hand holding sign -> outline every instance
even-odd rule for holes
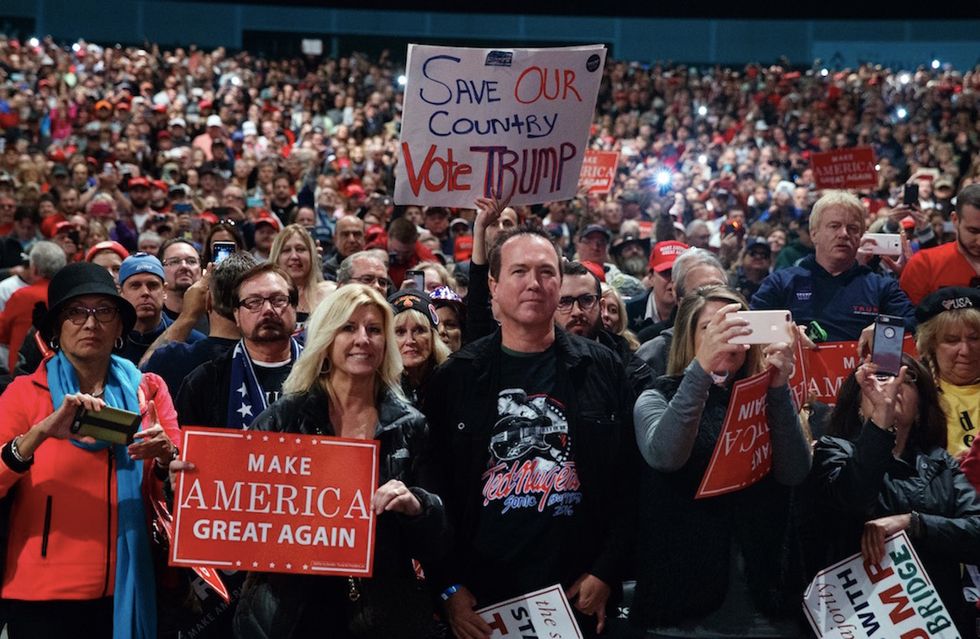
[[[375,514],[380,515],[385,512],[397,512],[412,517],[419,515],[422,510],[421,504],[415,495],[401,481],[395,480],[390,480],[378,489],[372,497],[371,504]]]
[[[610,587],[600,579],[590,574],[586,573],[574,582],[567,592],[567,598],[572,601],[577,609],[584,614],[597,617],[597,633],[601,634],[605,626],[606,614],[605,608],[610,594]]]
[[[487,639],[491,636],[492,630],[490,626],[474,609],[476,602],[475,596],[464,586],[460,586],[458,590],[447,599],[444,606],[449,623],[455,637],[459,639]]]
[[[865,561],[872,564],[880,564],[885,556],[885,545],[888,538],[901,531],[908,530],[911,522],[911,514],[900,514],[884,517],[866,522],[862,535],[861,544],[861,552]]]

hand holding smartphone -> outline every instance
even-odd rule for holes
[[[902,347],[905,329],[902,318],[884,315],[880,315],[876,318],[872,351],[872,361],[877,367],[877,374],[882,375],[897,376],[901,367]]]
[[[83,407],[79,408],[71,425],[70,429],[73,434],[92,437],[97,440],[124,445],[132,443],[133,437],[139,428],[141,416],[136,413],[106,406],[98,411],[90,411]]]
[[[751,329],[752,334],[733,337],[729,343],[734,344],[771,344],[781,342],[791,343],[793,338],[789,327],[793,317],[788,310],[761,310],[757,311],[738,311],[732,314],[748,322],[747,327]]]

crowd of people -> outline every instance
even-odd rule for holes
[[[980,562],[980,210],[980,70],[795,69],[785,65],[707,68],[608,61],[588,145],[620,153],[612,191],[524,207],[482,196],[467,210],[393,203],[403,72],[391,55],[273,60],[220,50],[106,47],[0,37],[0,365],[6,368],[0,398],[0,525],[4,530],[0,615],[11,638],[75,636],[84,617],[93,637],[489,637],[493,628],[474,610],[556,583],[563,586],[585,637],[807,637],[800,607],[804,587],[817,571],[859,551],[871,564],[882,560],[887,536],[907,532],[961,636],[977,636],[977,611],[964,596],[965,565]],[[378,516],[374,578],[315,577],[240,571],[221,575],[232,597],[226,603],[190,571],[166,567],[159,531],[177,474],[196,471],[179,453],[181,425],[313,434],[379,440],[382,472],[370,505]],[[771,439],[772,472],[744,490],[695,499],[725,422],[734,383],[768,369],[765,411]],[[796,342],[812,349],[826,342],[857,342],[861,358],[830,407],[812,398],[798,411],[789,387]],[[861,194],[817,189],[809,159],[815,152],[871,146],[878,161],[878,186]],[[877,316],[889,316],[915,340],[917,352],[888,376],[871,357]],[[83,411],[97,415],[108,407],[140,415],[134,439],[74,432]],[[752,331],[738,310],[787,310],[793,319],[773,344],[743,344]],[[899,254],[881,254],[868,232],[898,236]]]

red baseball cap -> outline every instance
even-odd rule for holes
[[[605,271],[603,265],[592,261],[584,261],[580,263],[594,275],[601,282],[606,282]]]
[[[85,261],[91,262],[95,255],[103,251],[111,251],[117,254],[120,258],[124,260],[129,256],[129,252],[122,245],[114,241],[108,240],[97,243],[88,250],[85,255]]]
[[[282,230],[281,223],[278,217],[267,211],[262,210],[254,220],[254,227],[257,227],[261,224],[267,224],[273,227],[278,232]]]
[[[129,179],[128,183],[128,187],[131,189],[138,187],[141,187],[149,189],[151,186],[150,182],[146,178],[141,176],[137,176]]]
[[[689,245],[676,241],[663,241],[655,244],[651,252],[649,263],[649,269],[659,273],[672,268],[674,262],[679,255],[689,248]]]

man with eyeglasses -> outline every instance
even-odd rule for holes
[[[120,293],[136,310],[137,320],[133,329],[124,341],[120,355],[137,365],[146,351],[173,321],[162,312],[166,293],[164,286],[165,278],[164,268],[157,257],[144,253],[137,253],[125,258],[120,268],[119,279]],[[186,341],[192,343],[204,338],[204,334],[193,330]]]
[[[652,386],[654,379],[652,372],[645,362],[634,356],[625,338],[611,333],[603,328],[600,315],[600,304],[601,292],[600,283],[596,276],[579,262],[565,262],[562,267],[563,276],[558,304],[554,316],[555,324],[567,332],[596,341],[614,351],[622,362],[635,395]]]
[[[338,286],[357,283],[373,287],[386,298],[391,284],[387,274],[387,269],[383,261],[370,251],[360,251],[344,259],[337,271],[337,280]]]
[[[241,340],[226,353],[195,368],[187,377],[179,389],[175,403],[181,424],[243,429],[270,404],[278,399],[282,386],[302,348],[292,336],[296,326],[296,307],[298,303],[298,292],[288,274],[276,264],[264,262],[245,272],[234,289],[232,299],[234,308],[233,316],[242,336]]]
[[[184,307],[183,303],[185,294],[190,287],[202,277],[202,268],[199,254],[191,242],[182,238],[171,238],[162,245],[158,254],[164,267],[166,296],[163,309],[165,315],[172,320],[176,320],[180,315]],[[204,334],[208,333],[207,318],[202,316],[193,328]]]

